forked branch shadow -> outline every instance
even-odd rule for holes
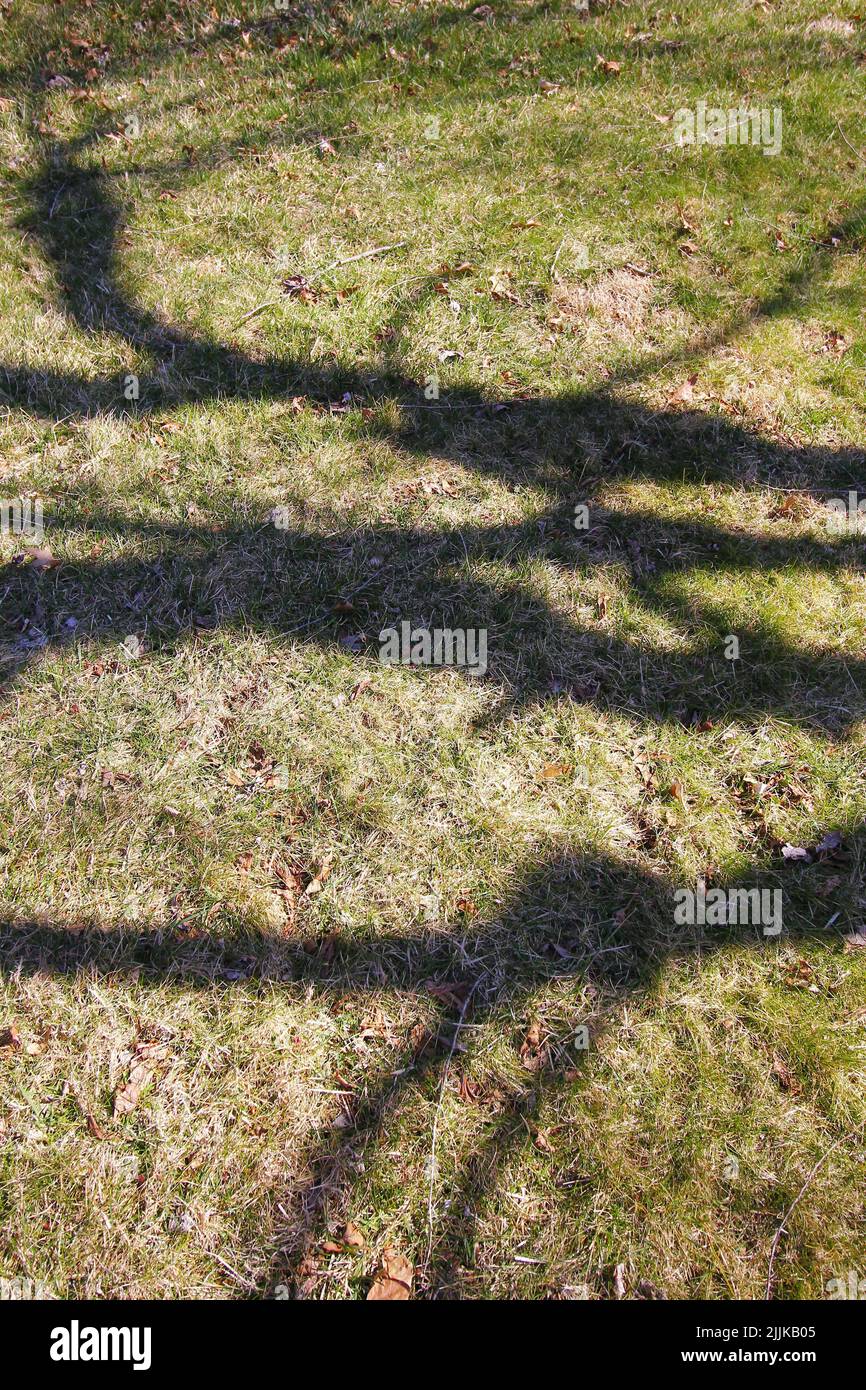
[[[353,1194],[365,1167],[374,1164],[401,1121],[408,1091],[427,1095],[427,1114],[442,1100],[453,1106],[458,1079],[453,1060],[462,1025],[472,1023],[472,1036],[510,1035],[517,1050],[527,1030],[538,991],[554,982],[575,988],[575,1006],[568,1033],[588,1025],[591,1051],[577,1054],[563,1081],[562,1061],[571,1037],[540,1039],[526,1087],[502,1094],[484,1137],[462,1163],[441,1150],[432,1169],[428,1225],[426,1200],[414,1205],[424,1213],[413,1235],[414,1249],[428,1253],[419,1263],[418,1294],[428,1297],[472,1296],[467,1277],[479,1211],[519,1142],[534,1143],[539,1092],[552,1096],[560,1086],[581,1087],[592,1072],[592,1057],[614,1008],[652,991],[661,973],[675,962],[743,949],[775,953],[794,942],[812,939],[833,947],[855,916],[863,881],[863,830],[844,826],[844,840],[823,865],[766,869],[716,887],[780,890],[784,907],[781,935],[765,935],[760,920],[719,927],[676,924],[671,882],[603,856],[572,853],[529,871],[498,918],[469,930],[419,931],[370,941],[329,936],[315,953],[284,940],[253,934],[231,940],[161,929],[144,932],[121,927],[7,920],[0,932],[0,968],[4,973],[121,978],[134,971],[139,985],[169,981],[183,989],[220,990],[283,986],[289,999],[298,988],[336,1000],[355,991],[367,1001],[393,991],[439,1001],[437,1029],[415,1042],[398,1074],[346,1093],[343,1125],[311,1144],[301,1159],[309,1181],[284,1196],[294,1222],[291,1237],[276,1237],[273,1263],[261,1294],[287,1282],[302,1297],[316,1285],[309,1260],[330,1231],[353,1215]],[[823,876],[842,867],[849,878],[831,931],[826,930],[827,900],[819,891]],[[460,1065],[471,1069],[471,1045]]]

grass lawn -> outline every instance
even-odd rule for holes
[[[0,536],[0,1278],[36,1280],[59,1298],[364,1298],[388,1268],[419,1298],[819,1298],[851,1269],[866,1276],[865,528],[831,526],[831,499],[865,498],[866,21],[853,0],[680,1],[674,13],[651,4],[348,0],[314,4],[0,1],[0,498],[42,504],[44,537]],[[379,633],[402,625],[486,632],[486,670],[382,662]],[[783,929],[677,921],[676,893],[697,886],[781,892]],[[781,143],[679,143],[677,113],[701,104],[772,111]]]

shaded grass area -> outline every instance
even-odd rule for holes
[[[4,17],[3,188],[11,275],[0,278],[0,400],[5,492],[45,498],[46,541],[62,565],[42,572],[5,536],[2,578],[3,900],[0,1084],[4,1174],[0,1272],[43,1279],[62,1296],[363,1296],[384,1246],[407,1253],[420,1296],[613,1297],[619,1265],[630,1297],[762,1297],[777,1225],[818,1157],[836,1145],[796,1209],[774,1267],[775,1297],[813,1297],[863,1259],[863,965],[841,939],[862,925],[863,537],[828,531],[826,499],[866,488],[862,437],[862,157],[842,115],[859,99],[864,31],[849,5],[835,28],[812,3],[660,17],[642,5],[593,6],[586,21],[567,6],[319,6],[282,12],[94,5],[85,11],[30,5]],[[725,106],[757,94],[784,112],[783,151],[676,149],[671,114],[707,96]],[[782,888],[782,939],[674,926],[672,892],[696,881]],[[377,633],[401,622],[488,629],[488,675],[381,667]],[[145,1057],[147,1082],[130,1115],[113,1115],[115,1094]],[[843,843],[795,865],[781,847],[815,845],[832,829]],[[347,1220],[363,1231],[362,1247],[341,1241]]]

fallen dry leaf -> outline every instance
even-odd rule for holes
[[[382,1266],[377,1272],[372,1286],[367,1296],[367,1301],[405,1301],[410,1299],[414,1274],[413,1266],[406,1258],[390,1247],[383,1252]]]
[[[428,979],[424,986],[428,992],[443,1003],[451,1007],[461,1009],[466,1001],[469,988],[468,982],[436,982]]]
[[[637,1297],[641,1299],[650,1300],[667,1300],[667,1294],[656,1286],[646,1279],[642,1279],[638,1282],[637,1291]]]
[[[547,780],[568,775],[572,770],[573,765],[565,763],[549,763],[543,768],[540,775],[542,779]]]
[[[282,291],[290,297],[296,297],[305,303],[318,301],[318,293],[304,276],[300,274],[287,276],[282,282]]]
[[[773,1056],[772,1074],[776,1076],[782,1089],[796,1094],[802,1089],[785,1061],[778,1053],[774,1051]]]
[[[103,1140],[107,1137],[92,1114],[88,1112],[86,1115],[86,1127],[91,1136],[99,1140]]]
[[[506,276],[497,271],[489,277],[490,290],[491,298],[498,302],[505,301],[516,304],[520,303],[518,296],[510,289]]]
[[[784,983],[789,988],[806,990],[816,994],[821,993],[815,981],[814,971],[811,965],[802,956],[794,960],[787,963],[784,974]]]
[[[842,356],[847,350],[848,344],[844,334],[837,330],[830,330],[826,335],[819,349],[815,349],[819,352],[826,353],[836,356]]]
[[[156,1059],[162,1055],[163,1050],[159,1045],[150,1043],[138,1043],[131,1064],[128,1082],[116,1091],[114,1101],[114,1117],[128,1115],[136,1108],[142,1091],[153,1073]]]
[[[352,1222],[347,1222],[342,1235],[343,1243],[347,1246],[360,1248],[364,1246],[365,1242],[363,1234],[360,1231]]]
[[[679,780],[674,780],[669,787],[669,795],[680,803],[683,807],[687,807],[687,801],[684,786]]]
[[[835,851],[842,846],[842,837],[840,833],[836,832],[828,832],[815,847],[816,853],[823,853]]]
[[[785,860],[793,862],[812,862],[812,857],[811,853],[807,848],[785,844],[782,848],[782,855]]]
[[[810,509],[810,501],[800,493],[792,492],[784,495],[773,507],[770,514],[774,517],[778,516],[798,518],[808,516]]]
[[[520,1055],[523,1066],[528,1070],[533,1071],[540,1070],[544,1064],[544,1055],[542,1046],[541,1025],[539,1020],[534,1020],[528,1029],[520,1050]]]
[[[144,1063],[138,1063],[132,1068],[128,1083],[116,1091],[114,1101],[114,1117],[130,1114],[136,1108],[142,1089],[150,1075],[152,1068]]]
[[[675,404],[688,403],[693,400],[694,392],[694,387],[698,380],[697,375],[692,375],[679,387],[674,390],[668,397],[668,404]]]
[[[332,866],[331,857],[327,856],[323,861],[318,873],[315,875],[306,888],[306,892],[308,896],[312,896],[320,892],[324,883],[330,875],[332,871]]]
[[[294,865],[275,863],[271,868],[282,889],[294,895],[300,894],[304,889],[303,872]]]
[[[61,560],[57,559],[47,547],[38,547],[28,552],[32,571],[40,574],[61,565]]]

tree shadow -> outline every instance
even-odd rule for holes
[[[124,292],[120,247],[125,211],[115,191],[121,180],[96,160],[97,146],[117,121],[93,117],[84,132],[66,140],[33,138],[34,169],[16,182],[26,209],[18,221],[52,270],[62,312],[87,334],[110,333],[159,364],[159,379],[149,382],[133,410],[123,395],[120,376],[102,379],[45,371],[14,363],[0,364],[0,399],[55,420],[90,414],[142,414],[194,401],[290,397],[301,392],[315,401],[334,402],[347,392],[357,397],[386,392],[404,404],[421,404],[421,388],[384,357],[380,371],[363,373],[350,363],[321,368],[309,362],[271,358],[259,359],[166,322],[137,304]],[[603,396],[676,362],[695,362],[762,319],[790,314],[812,282],[828,278],[839,255],[851,247],[866,225],[865,199],[831,222],[800,262],[786,269],[779,282],[745,310],[737,312],[670,351],[642,354],[605,378]],[[191,181],[253,147],[306,144],[321,133],[296,126],[283,130],[270,125],[256,130],[239,149],[216,141],[196,152],[195,163],[181,159],[145,165],[131,161],[121,175],[157,176],[171,188]],[[333,41],[337,57],[343,43],[348,51],[430,40],[436,32],[462,25],[477,29],[470,9],[448,8],[433,15],[388,16],[385,30],[368,29]],[[216,22],[194,41],[198,56],[217,44],[242,48],[251,38],[275,35],[290,21],[297,33],[317,31],[317,11],[299,5],[282,14],[255,16],[244,29],[238,21]],[[41,61],[0,72],[8,87],[36,118],[43,107],[49,81],[44,48]],[[484,400],[481,390],[453,391],[442,417],[476,407],[501,408],[505,402]],[[148,48],[148,71],[157,73],[178,45],[155,41]],[[81,69],[55,73],[51,81],[82,82]],[[111,75],[124,76],[133,60],[111,59]],[[320,92],[334,105],[342,94],[337,80]],[[525,23],[545,9],[533,5],[518,18]],[[342,25],[346,17],[325,7],[330,19]],[[110,14],[111,22],[122,22],[123,8]]]
[[[603,502],[613,480],[715,482],[758,494],[766,487],[798,488],[812,496],[866,488],[864,451],[788,448],[705,412],[650,411],[617,392],[643,375],[726,343],[758,318],[789,313],[812,277],[829,273],[835,257],[831,237],[754,307],[666,355],[647,354],[597,388],[567,398],[492,399],[479,387],[453,391],[437,410],[424,410],[423,389],[384,356],[374,371],[252,355],[162,321],[124,291],[120,243],[124,212],[104,169],[82,163],[100,136],[96,126],[77,140],[45,147],[37,169],[21,183],[28,210],[21,223],[53,272],[59,306],[88,335],[112,335],[159,365],[134,405],[124,400],[120,377],[95,378],[12,363],[0,367],[0,402],[51,419],[154,414],[194,402],[305,398],[342,411],[346,394],[358,440],[385,441],[413,455],[439,457],[508,485],[533,485],[545,495],[544,515],[514,525],[407,528],[380,523],[323,534],[302,525],[220,528],[138,523],[118,514],[64,510],[48,523],[87,524],[153,543],[154,557],[69,563],[42,576],[15,564],[3,570],[8,677],[68,637],[67,618],[74,615],[76,640],[103,641],[136,632],[163,651],[223,627],[247,628],[348,650],[340,641],[364,629],[363,650],[375,655],[374,633],[405,618],[430,626],[487,628],[500,719],[515,707],[563,697],[656,720],[775,715],[827,732],[849,729],[864,716],[864,660],[829,651],[813,653],[763,623],[675,598],[663,580],[698,567],[832,574],[863,566],[860,540],[791,540],[740,533],[702,516],[674,522]],[[498,920],[466,930],[362,942],[330,938],[316,954],[254,935],[228,946],[163,928],[146,935],[109,926],[6,921],[0,939],[4,970],[60,973],[141,971],[143,979],[175,979],[192,988],[271,980],[305,982],[327,993],[397,987],[429,996],[429,980],[441,988],[439,1027],[401,1077],[369,1091],[354,1107],[350,1132],[308,1152],[315,1180],[291,1199],[302,1214],[299,1240],[276,1257],[268,1285],[287,1277],[303,1288],[300,1266],[317,1233],[349,1203],[360,1150],[375,1150],[398,1115],[408,1083],[443,1084],[456,1028],[464,1021],[510,1028],[536,990],[552,978],[587,982],[598,994],[595,1038],[614,1003],[651,988],[664,964],[687,952],[730,949],[746,940],[760,949],[775,949],[758,929],[707,933],[674,926],[670,883],[609,858],[571,854],[529,871]],[[431,1297],[461,1292],[461,1251],[472,1242],[477,1202],[492,1187],[526,1125],[520,1097],[506,1101],[478,1155],[453,1181],[449,1209],[438,1212],[421,1291]],[[653,618],[669,621],[684,640],[678,651],[650,645],[625,627],[582,627],[525,582],[526,563],[539,559],[567,577],[625,564],[635,596]],[[792,900],[783,940],[822,935],[805,868],[783,880]],[[721,651],[731,630],[742,638],[744,661],[735,678]],[[849,242],[863,223],[862,208],[833,231],[836,242]],[[581,536],[571,522],[578,502],[590,507],[590,530]],[[189,174],[180,162],[157,171],[171,180]],[[402,410],[401,428],[388,424],[386,406]],[[200,169],[222,157],[217,149],[199,154]],[[548,1071],[543,1055],[536,1075],[545,1085]]]
[[[736,879],[713,882],[711,888],[781,891],[782,915],[769,926],[752,916],[747,924],[682,926],[675,921],[673,889],[683,886],[601,854],[568,853],[528,870],[501,914],[482,925],[452,924],[366,940],[330,933],[315,949],[251,931],[230,940],[162,926],[142,933],[119,925],[6,918],[0,933],[0,968],[9,975],[38,974],[121,979],[133,973],[140,984],[174,983],[186,989],[248,989],[301,986],[335,1002],[355,991],[369,999],[395,989],[438,1004],[438,1025],[415,1041],[399,1074],[344,1095],[348,1123],[310,1144],[302,1159],[310,1181],[285,1197],[294,1219],[291,1240],[279,1240],[262,1294],[285,1282],[301,1297],[316,1283],[309,1260],[334,1225],[351,1217],[353,1193],[365,1163],[372,1162],[397,1122],[409,1087],[444,1095],[448,1081],[458,1083],[452,1060],[461,1028],[469,1023],[513,1040],[515,1051],[524,1040],[538,991],[552,982],[579,985],[588,1006],[575,1006],[561,1037],[539,1034],[525,1059],[528,1086],[500,1096],[484,1137],[464,1167],[452,1172],[449,1158],[432,1168],[429,1224],[415,1233],[415,1249],[429,1248],[418,1269],[418,1293],[430,1298],[470,1295],[465,1266],[475,1238],[477,1214],[519,1142],[533,1142],[540,1093],[583,1086],[613,1010],[621,1003],[651,993],[662,971],[675,962],[745,949],[769,952],[809,939],[833,945],[857,915],[865,837],[860,826],[842,826],[838,848],[821,853],[812,865],[762,868]],[[828,932],[822,882],[845,871],[848,884],[834,900],[839,915]],[[589,1050],[574,1052],[574,1036],[582,1026],[588,1029]],[[776,1224],[774,1213],[764,1213],[768,1238]]]
[[[860,449],[794,449],[774,443],[720,417],[696,411],[652,411],[619,397],[615,383],[566,398],[491,400],[475,387],[456,389],[436,410],[425,410],[422,388],[385,360],[375,371],[250,356],[160,320],[125,294],[118,248],[124,214],[101,167],[78,162],[101,133],[96,126],[77,139],[55,146],[22,186],[30,211],[21,222],[53,270],[63,312],[87,334],[114,335],[159,366],[133,406],[123,398],[121,376],[97,380],[9,365],[0,368],[0,394],[9,404],[61,420],[75,414],[149,414],[200,400],[305,398],[344,411],[348,400],[358,443],[383,440],[407,454],[445,459],[509,485],[541,488],[548,505],[544,516],[512,526],[414,529],[372,525],[321,538],[310,528],[190,528],[173,534],[158,560],[79,563],[42,578],[7,568],[7,678],[47,646],[65,638],[71,613],[79,637],[127,636],[132,622],[162,648],[214,626],[244,625],[340,646],[333,604],[361,599],[352,621],[376,632],[406,618],[448,628],[487,628],[492,676],[503,688],[501,711],[569,689],[603,708],[626,709],[652,717],[774,712],[813,727],[841,730],[859,719],[863,662],[838,652],[813,653],[756,619],[676,599],[664,579],[697,567],[759,573],[771,568],[829,573],[860,567],[860,539],[784,541],[734,532],[706,521],[659,523],[632,510],[604,511],[603,494],[615,480],[718,482],[747,490],[773,486],[821,493],[864,487],[866,456]],[[625,564],[638,606],[679,632],[672,652],[636,639],[628,621],[582,629],[526,584],[523,573],[532,560],[545,560],[567,577]],[[810,275],[827,274],[835,250],[861,223],[859,210],[755,308],[752,318],[789,312]],[[729,632],[741,638],[744,658],[736,673],[722,652]],[[592,526],[582,539],[570,523],[577,503],[589,507]],[[468,568],[505,571],[496,581],[464,577]],[[727,341],[744,323],[720,325],[711,342]],[[385,554],[388,567],[371,580],[368,563]],[[660,364],[647,362],[627,368],[628,380]],[[402,424],[395,430],[387,406],[400,408]]]
[[[815,651],[754,615],[682,594],[684,581],[697,570],[766,576],[767,572],[842,575],[862,568],[861,540],[791,540],[752,536],[706,522],[661,523],[650,514],[596,512],[585,477],[579,497],[589,498],[593,527],[581,540],[563,509],[564,482],[551,486],[553,507],[543,517],[511,525],[412,528],[387,524],[351,527],[322,536],[299,525],[233,528],[141,524],[111,513],[63,511],[62,524],[82,524],[147,541],[148,557],[78,560],[44,574],[14,561],[3,568],[6,682],[45,650],[70,643],[120,641],[134,633],[144,645],[164,653],[223,628],[263,632],[377,660],[380,631],[402,624],[487,631],[488,667],[485,678],[496,691],[494,719],[516,708],[563,697],[656,720],[776,715],[812,728],[841,731],[863,718],[864,661],[841,651]],[[582,621],[544,597],[526,577],[526,565],[540,561],[566,581],[584,583],[611,567],[628,572],[630,608],[644,614],[650,630],[662,620],[679,634],[678,646],[663,645],[625,621],[603,624],[591,613]],[[535,414],[549,434],[568,414],[567,407],[546,403]],[[725,638],[736,633],[741,644],[739,662],[725,660]]]

